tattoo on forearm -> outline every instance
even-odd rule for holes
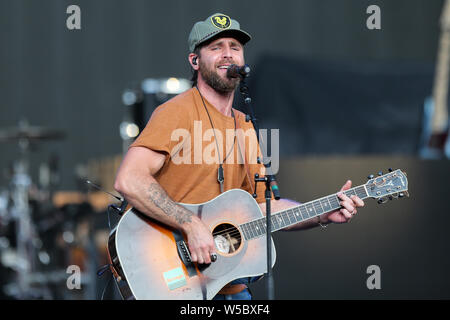
[[[149,198],[152,203],[157,207],[162,210],[165,214],[175,219],[177,223],[182,224],[186,223],[191,222],[191,218],[193,214],[186,209],[178,205],[173,201],[169,197],[159,184],[153,182],[148,189],[149,193]]]

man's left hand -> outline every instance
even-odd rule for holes
[[[337,194],[340,200],[340,204],[343,208],[324,214],[320,216],[320,222],[324,224],[332,222],[335,223],[344,223],[348,222],[355,216],[357,212],[357,208],[364,206],[364,202],[357,196],[353,194],[350,198],[342,192],[349,189],[352,187],[352,183],[349,179],[342,187],[339,193]]]

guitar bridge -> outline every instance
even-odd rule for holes
[[[186,244],[184,240],[181,240],[176,242],[178,253],[181,259],[185,265],[190,264],[192,263],[192,259],[190,253]]]
[[[183,263],[186,267],[189,277],[192,277],[197,275],[197,270],[196,272],[195,266],[192,260],[188,247],[180,233],[176,232],[173,232],[174,237],[175,237],[177,249],[178,254]]]

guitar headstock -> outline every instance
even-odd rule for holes
[[[372,175],[368,176],[369,181],[365,184],[368,196],[378,200],[378,203],[383,203],[394,198],[401,198],[405,196],[409,196],[408,189],[408,181],[405,173],[399,169],[395,170],[389,169],[390,172],[383,175],[380,171],[379,176],[375,177]]]

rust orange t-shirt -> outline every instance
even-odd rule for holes
[[[224,191],[236,188],[240,188],[252,194],[254,186],[254,173],[264,175],[264,166],[256,162],[256,157],[260,155],[255,132],[251,123],[246,121],[243,113],[233,109],[235,118],[226,116],[220,112],[203,97],[204,105],[201,96],[196,88],[192,88],[156,108],[145,128],[130,147],[144,147],[167,154],[164,165],[154,177],[173,200],[177,202],[194,204],[208,201],[220,194],[220,185],[218,181],[218,173],[219,163],[223,163],[224,177]],[[265,201],[263,184],[259,184],[257,188],[257,196],[256,201],[260,203]],[[241,155],[245,152],[251,177],[247,177],[247,172]],[[212,129],[208,111],[215,130]],[[235,131],[235,119],[237,129]]]

